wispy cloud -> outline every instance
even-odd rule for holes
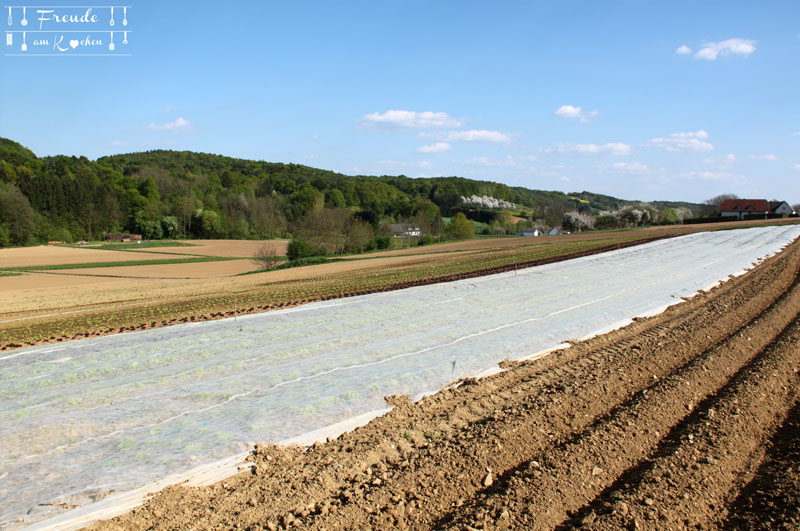
[[[680,55],[687,55],[692,53],[692,49],[685,45],[681,45],[680,47],[676,49],[676,53]]]
[[[703,130],[693,132],[685,132],[673,133],[665,138],[654,138],[642,144],[645,147],[655,147],[675,152],[682,151],[695,151],[699,152],[710,151],[714,149],[713,145],[705,141],[709,136],[707,132]]]
[[[563,105],[554,111],[554,115],[566,118],[578,119],[580,121],[585,123],[598,114],[597,110],[587,112],[583,112],[581,106]]]
[[[622,173],[637,174],[644,174],[650,172],[650,168],[646,165],[642,163],[633,161],[635,162],[615,162],[612,166],[613,169],[617,171]]]
[[[418,147],[416,151],[423,153],[437,153],[449,150],[452,147],[451,144],[444,142],[435,142],[435,143]]]
[[[426,132],[420,133],[420,137],[435,139],[444,142],[477,142],[509,143],[512,139],[510,135],[498,131],[486,130],[464,130],[462,131],[453,131],[437,133],[438,132]]]
[[[775,161],[779,160],[779,157],[774,154],[768,154],[751,155],[749,158],[752,160],[758,160]]]
[[[693,59],[713,61],[720,57],[731,55],[750,56],[756,49],[755,40],[738,38],[733,38],[716,42],[709,42],[702,44],[700,49],[693,55]],[[675,51],[681,54],[688,54],[692,51],[685,44]]]
[[[167,105],[160,110],[160,112],[165,113],[171,112],[177,108],[175,105]]]
[[[704,163],[711,164],[729,164],[734,162],[738,159],[734,154],[730,153],[722,157],[710,157],[703,160]]]
[[[548,148],[543,151],[550,153],[555,152],[567,155],[601,155],[605,154],[622,155],[626,155],[630,153],[632,149],[630,145],[624,143],[617,142],[613,143],[607,143],[602,145],[594,144],[586,144],[558,143],[555,149]]]
[[[178,117],[175,121],[163,124],[150,123],[146,129],[152,131],[161,131],[184,132],[192,131],[192,124],[188,121],[181,117]]]
[[[116,140],[111,142],[111,146],[114,147],[123,147],[128,146],[128,143],[123,141],[116,141]]]
[[[793,136],[800,136],[800,131],[792,133]]]
[[[800,171],[800,164],[795,164],[793,167],[794,170],[796,171]]]
[[[374,113],[363,116],[360,121],[361,126],[386,129],[431,128],[454,127],[460,127],[463,123],[444,112],[435,112],[429,111],[419,112],[404,110],[389,110],[383,113]]]
[[[682,173],[680,176],[687,179],[709,181],[724,181],[741,183],[747,181],[747,179],[744,175],[721,171],[720,172],[708,171],[692,171],[690,172]]]

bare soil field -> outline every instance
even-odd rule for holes
[[[141,529],[574,529],[797,529],[800,525],[800,471],[797,440],[800,408],[800,240],[742,276],[647,319],[640,319],[620,330],[581,342],[536,360],[503,364],[504,372],[480,380],[466,379],[415,403],[403,396],[386,397],[394,411],[332,441],[305,448],[255,446],[247,471],[209,487],[171,487],[152,497],[143,508],[93,527],[98,530]]]
[[[201,263],[135,266],[122,266],[110,268],[91,268],[71,271],[24,273],[19,276],[0,277],[0,309],[0,324],[12,313],[14,318],[64,311],[77,307],[90,308],[163,299],[178,299],[210,294],[247,291],[268,284],[331,276],[339,274],[372,270],[395,265],[410,265],[421,261],[416,255],[346,261],[260,273],[256,275],[231,276],[256,269],[252,262],[245,260]],[[469,253],[456,253],[450,256],[461,256]],[[149,280],[145,285],[143,279]]]
[[[275,249],[277,256],[285,256],[288,244],[286,240],[253,241],[248,240],[186,240],[178,243],[191,244],[187,246],[138,248],[129,248],[122,250],[96,249],[92,246],[78,247],[59,246],[55,245],[0,249],[0,268],[51,266],[74,264],[108,262],[125,262],[177,258],[183,255],[198,256],[250,258],[261,246],[267,245]]]
[[[155,258],[150,255],[141,255],[137,252],[115,251],[58,246],[37,246],[35,247],[28,247],[0,249],[0,268],[58,265],[105,262],[115,262],[134,261]]]
[[[266,245],[275,250],[277,256],[285,256],[288,245],[288,240],[270,240],[264,241],[242,240],[183,240],[179,243],[191,244],[191,247],[167,247],[145,250],[144,251],[156,252],[160,250],[171,253],[180,254],[197,254],[205,256],[232,257],[242,257],[249,258],[259,249],[263,246]]]

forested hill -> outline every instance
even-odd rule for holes
[[[145,237],[252,238],[283,237],[291,228],[291,224],[316,208],[347,209],[374,227],[422,216],[428,220],[462,211],[475,220],[496,215],[482,208],[463,204],[460,196],[487,196],[514,203],[518,208],[504,212],[543,219],[556,226],[565,212],[574,210],[590,213],[608,209],[609,204],[622,206],[635,203],[588,193],[569,195],[454,177],[414,179],[403,176],[351,176],[301,165],[262,162],[194,152],[156,151],[110,156],[91,161],[85,157],[50,156],[41,158],[15,141],[0,138],[0,246],[100,238],[105,232],[141,232]]]

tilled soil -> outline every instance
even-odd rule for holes
[[[626,328],[582,342],[535,361],[507,364],[505,372],[479,380],[469,379],[413,404],[407,397],[388,397],[394,411],[332,441],[305,449],[257,446],[250,458],[251,470],[207,488],[170,487],[149,500],[145,506],[111,521],[99,523],[94,529],[549,529],[757,529],[800,529],[800,242],[749,272],[652,318],[638,320]]]

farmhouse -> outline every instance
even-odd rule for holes
[[[420,227],[410,224],[391,224],[391,229],[393,237],[398,238],[402,238],[419,237],[422,235]]]
[[[720,205],[720,212],[722,217],[735,217],[738,219],[777,217],[784,215],[788,216],[794,214],[790,205],[784,201],[769,201],[762,199],[726,199]]]
[[[783,216],[781,215],[791,216],[794,212],[791,206],[787,202],[783,201],[770,201],[770,214],[778,215]]]
[[[720,205],[720,212],[722,217],[735,217],[740,220],[748,218],[762,217],[766,218],[770,210],[770,204],[767,200],[759,199],[725,199]]]
[[[519,236],[540,236],[541,234],[542,233],[538,230],[533,228],[526,228],[519,231],[517,231],[516,235]]]

